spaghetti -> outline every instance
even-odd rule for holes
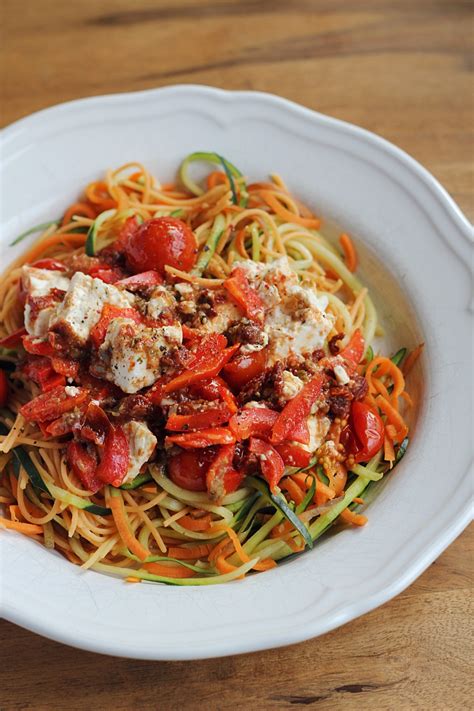
[[[178,184],[161,185],[140,163],[128,163],[86,187],[83,197],[65,210],[63,219],[41,226],[42,234],[7,270],[0,285],[1,368],[0,411],[0,527],[15,530],[64,555],[72,563],[133,582],[150,581],[183,585],[204,585],[230,581],[274,567],[277,561],[309,547],[334,522],[363,526],[367,519],[359,513],[363,493],[393,467],[406,450],[408,429],[402,412],[410,403],[403,372],[411,368],[422,347],[407,355],[404,349],[391,358],[374,354],[371,346],[377,329],[377,314],[368,292],[355,275],[358,254],[348,234],[340,235],[342,253],[319,232],[320,220],[291,195],[278,175],[268,183],[248,184],[233,164],[216,154],[195,153],[182,162]],[[152,380],[133,380],[129,369],[119,382],[112,365],[134,337],[135,361],[147,337],[170,339],[172,329],[178,341],[160,341],[162,352],[155,364]],[[140,235],[149,237],[152,223],[154,239],[168,239],[172,225],[195,246],[174,262],[162,250],[148,250],[144,260],[155,259],[150,269],[130,268],[137,255],[129,246]],[[80,307],[74,284],[80,283],[104,295],[98,315],[82,342],[72,314]],[[213,164],[203,185],[189,176],[195,161]],[[156,311],[159,298],[167,303]]]

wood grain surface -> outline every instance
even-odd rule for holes
[[[464,0],[187,0],[22,0],[0,0],[1,56],[1,124],[62,101],[90,95],[143,89],[174,83],[201,83],[232,89],[251,89],[274,92],[320,111],[362,125],[399,145],[425,165],[444,185],[470,219],[474,217],[473,186],[472,2]],[[472,685],[468,669],[472,656],[472,560],[474,537],[471,527],[409,589],[379,609],[321,638],[295,646],[251,655],[189,663],[156,663],[117,659],[71,649],[43,639],[6,622],[0,623],[0,711],[56,709],[279,709],[306,706],[312,709],[472,709]]]

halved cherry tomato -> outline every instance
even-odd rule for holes
[[[22,342],[22,337],[27,334],[26,328],[21,328],[4,337],[0,341],[0,346],[6,348],[12,348],[18,345]]]
[[[70,441],[67,447],[67,457],[68,465],[87,490],[94,492],[98,491],[103,486],[103,482],[96,476],[97,466],[97,460],[88,450],[86,446],[74,441]]]
[[[193,491],[206,491],[206,473],[216,454],[216,450],[213,446],[208,448],[197,450],[185,450],[169,458],[168,465],[168,474],[172,482],[182,488]]]
[[[311,453],[296,444],[287,443],[283,443],[275,446],[275,448],[282,458],[285,465],[295,467],[304,467],[308,466],[311,460]]]
[[[8,399],[9,389],[8,379],[5,371],[0,369],[0,407],[4,407],[7,403]]]
[[[351,408],[350,422],[348,426],[349,430],[349,437],[346,446],[347,451],[352,453],[356,462],[365,462],[371,459],[382,447],[384,443],[384,424],[379,414],[366,403],[358,401],[353,401]]]
[[[272,492],[274,491],[284,473],[285,467],[283,459],[273,446],[269,443],[259,438],[251,437],[249,444],[249,450],[259,457],[262,474],[268,483]]]
[[[287,403],[280,415],[273,428],[271,439],[273,443],[279,444],[288,439],[297,439],[297,441],[307,444],[309,440],[309,432],[306,440],[295,437],[295,429],[305,422],[310,414],[313,405],[317,400],[321,392],[324,381],[324,375],[318,374],[305,384],[300,392],[292,399]]]
[[[55,259],[45,258],[46,259],[41,259],[34,262],[29,266],[36,268],[57,271],[67,271],[67,267],[61,262]]]
[[[149,270],[156,270],[164,275],[166,265],[188,271],[195,265],[197,254],[197,242],[194,234],[187,224],[175,217],[160,217],[146,221],[127,237],[124,244],[127,264],[130,270],[135,273],[140,273]]]
[[[216,427],[211,429],[205,429],[194,432],[189,432],[182,434],[167,436],[165,439],[165,444],[176,444],[186,449],[203,448],[219,444],[231,444],[235,442],[235,438],[229,428],[220,427]]]
[[[239,390],[254,378],[263,374],[266,368],[267,356],[266,348],[261,350],[238,355],[226,365],[222,370],[222,376],[227,383],[235,390]]]
[[[232,298],[244,312],[248,318],[262,325],[264,317],[264,304],[257,291],[250,286],[245,270],[239,266],[233,269],[230,279],[226,279],[224,286]]]
[[[353,372],[362,359],[365,348],[365,342],[360,330],[356,329],[347,345],[339,354],[347,363],[347,369],[349,372]]]
[[[269,436],[273,427],[281,414],[276,411],[266,407],[253,407],[243,409],[234,415],[229,422],[229,426],[237,440],[242,440],[254,435],[264,437]],[[294,430],[289,433],[288,439],[307,444],[309,440],[309,432],[306,419],[303,419],[295,424]]]

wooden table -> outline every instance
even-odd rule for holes
[[[439,178],[470,218],[474,216],[472,193],[472,105],[469,80],[471,27],[469,0],[364,0],[211,0],[77,0],[73,3],[62,0],[1,0],[0,23],[3,27],[2,124],[6,124],[33,111],[66,100],[94,94],[143,89],[174,83],[201,83],[233,89],[255,89],[277,93],[325,113],[356,123],[380,134],[407,150]],[[304,706],[321,709],[457,709],[470,707],[468,664],[472,648],[468,606],[471,601],[473,530],[467,531],[408,590],[383,607],[319,639],[288,648],[232,658],[188,663],[158,663],[121,660],[78,651],[43,639],[5,622],[0,624],[0,710],[18,709],[195,709],[229,709],[238,705],[252,709],[274,709]]]

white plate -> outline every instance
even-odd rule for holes
[[[362,529],[348,530],[319,542],[313,550],[266,573],[223,586],[187,588],[126,584],[117,579],[81,570],[29,540],[11,532],[0,532],[2,614],[9,620],[58,641],[99,652],[148,659],[190,659],[233,654],[294,643],[321,634],[380,605],[408,586],[457,536],[471,519],[470,346],[470,225],[438,182],[408,155],[373,134],[270,95],[250,92],[231,93],[199,86],[175,86],[152,91],[79,100],[40,112],[9,126],[2,135],[2,262],[6,264],[18,251],[6,246],[16,234],[39,222],[58,216],[83,185],[108,168],[130,160],[140,160],[161,178],[171,179],[181,159],[193,150],[217,150],[238,165],[251,179],[262,179],[270,172],[280,172],[294,191],[323,216],[330,217],[363,240],[368,249],[362,249],[363,278],[372,288],[389,333],[389,346],[415,345],[420,339],[426,342],[425,354],[413,374],[410,386],[418,402],[410,450],[369,508],[369,524]]]

